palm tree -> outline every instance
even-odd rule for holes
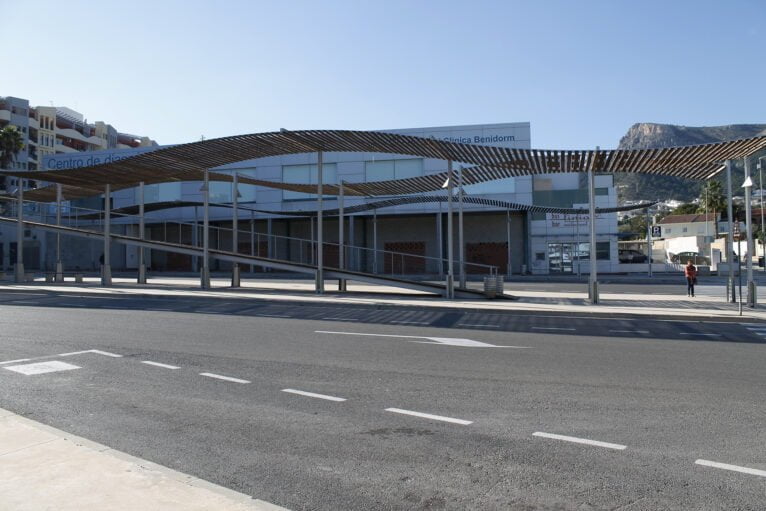
[[[8,168],[13,161],[24,146],[24,141],[21,133],[15,126],[9,125],[0,130],[0,168]]]

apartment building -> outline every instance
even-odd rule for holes
[[[28,170],[32,171],[44,168],[43,158],[57,154],[95,151],[111,149],[126,149],[156,146],[156,142],[149,138],[120,132],[111,125],[101,121],[89,124],[82,114],[66,107],[44,106],[31,107],[27,99],[9,96],[4,97],[0,96],[0,129],[8,125],[16,126],[24,138],[24,147],[11,165],[14,170]],[[0,193],[17,186],[15,178],[7,182],[0,182]],[[36,183],[23,183],[28,188]]]

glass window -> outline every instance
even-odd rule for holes
[[[144,186],[144,202],[148,203],[165,202],[181,200],[181,182],[172,182],[170,183],[164,183],[148,185]],[[140,201],[140,188],[135,188],[135,195],[134,197],[137,205]]]
[[[282,179],[284,183],[317,184],[318,180],[318,171],[316,163],[308,165],[287,165],[282,167]],[[335,163],[325,163],[323,166],[323,184],[337,184],[337,168]],[[283,200],[297,200],[316,199],[317,195],[285,190],[283,193]]]
[[[369,182],[408,178],[422,176],[423,174],[423,160],[419,158],[415,159],[379,160],[365,162],[365,181]]]
[[[476,195],[487,194],[515,193],[515,178],[512,177],[503,179],[490,181],[473,185],[468,185],[464,187],[466,194],[472,194]]]
[[[610,260],[610,242],[606,241],[604,242],[596,242],[596,260]],[[579,250],[576,250],[575,257],[582,259],[589,259],[590,255],[590,244],[586,242],[579,244]]]

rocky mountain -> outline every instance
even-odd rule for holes
[[[712,143],[766,135],[766,124],[750,124],[704,127],[695,127],[650,123],[637,123],[632,126],[619,142],[619,149],[638,149],[668,147]],[[618,194],[621,200],[658,199],[664,200],[673,199],[688,201],[698,197],[701,186],[701,182],[672,177],[634,174],[615,174],[615,184],[618,188]],[[741,164],[735,168],[734,182],[741,181]]]

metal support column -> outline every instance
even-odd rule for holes
[[[441,207],[441,201],[439,204],[439,211],[436,215],[436,235],[438,251],[438,272],[439,278],[444,278],[444,258],[443,235],[443,227]]]
[[[595,177],[594,173],[596,160],[598,156],[599,147],[597,147],[590,165],[588,174],[589,192],[590,239],[589,259],[590,263],[589,282],[589,299],[592,304],[599,304],[599,298],[597,272],[596,228],[595,203]]]
[[[238,210],[238,200],[239,196],[238,185],[238,173],[233,173],[232,192],[233,211],[232,216],[232,253],[239,253],[238,229],[239,225]],[[231,287],[236,288],[240,287],[241,281],[239,263],[235,262],[232,265],[232,280]]]
[[[144,240],[145,236],[145,206],[144,183],[143,181],[139,183],[139,239]],[[138,247],[138,272],[137,283],[142,284],[146,283],[145,249],[142,247]],[[179,223],[179,233],[181,229],[181,225]]]
[[[18,185],[17,198],[18,196],[17,217],[17,246],[15,272],[15,280],[17,283],[21,283],[25,281],[25,273],[23,261],[23,240],[24,236],[23,215],[23,179],[19,178],[17,180]]]
[[[201,272],[201,289],[210,289],[209,256],[209,173],[208,169],[205,169],[204,174],[204,183],[201,191],[203,192],[203,262]]]
[[[647,251],[648,273],[648,277],[653,277],[652,268],[652,259],[653,255],[652,242],[652,230],[650,209],[648,208],[646,209],[647,231]]]
[[[250,228],[250,255],[253,256],[255,255],[255,232],[254,215],[254,211],[251,211]],[[250,272],[253,273],[255,266],[251,264],[250,267]]]
[[[761,232],[765,231],[764,230],[764,216],[763,193],[763,172],[764,162],[766,159],[766,157],[760,157],[757,164],[759,172],[759,206],[761,219],[760,228]],[[764,250],[765,246],[764,242],[761,242],[761,249],[762,255],[766,260],[766,250]]]
[[[194,205],[194,220],[192,232],[192,244],[195,248],[199,246],[199,228],[198,211],[198,207]],[[197,256],[192,256],[192,271],[198,271],[200,267],[199,266],[199,261]]]
[[[270,217],[266,219],[267,229],[267,245],[266,249],[268,258],[275,258],[275,253],[273,241],[274,241],[273,236],[273,219]]]
[[[102,274],[101,282],[103,286],[110,286],[112,283],[110,257],[111,235],[111,185],[105,185],[104,200],[104,246]]]
[[[58,231],[56,234],[56,253],[55,276],[55,281],[60,283],[64,281],[63,270],[63,263],[61,255],[61,235]],[[62,193],[62,186],[59,182],[56,186],[56,225],[61,227],[62,201],[63,200]]]
[[[377,230],[377,210],[374,210],[373,215],[373,274],[377,274],[378,270],[377,257],[378,247],[377,243],[378,239]]]
[[[506,213],[507,220],[506,224],[507,230],[507,265],[506,272],[507,276],[512,276],[512,263],[511,240],[511,219],[510,210],[507,210]]]
[[[317,257],[317,266],[315,290],[317,294],[324,294],[323,252],[323,152],[318,150],[317,155]]]
[[[734,217],[733,216],[732,189],[731,174],[732,164],[732,160],[726,160],[726,167],[727,191],[727,213],[728,223],[727,246],[727,260],[729,272],[728,281],[728,288],[730,292],[727,298],[732,303],[736,303],[736,291],[734,283],[734,261],[733,238]]]
[[[458,240],[459,252],[458,256],[459,266],[459,285],[462,289],[466,287],[465,258],[464,233],[463,196],[463,182],[462,180],[463,168],[462,164],[458,169],[458,210]]]
[[[349,224],[348,227],[349,234],[348,239],[349,250],[347,263],[349,269],[353,270],[357,269],[357,252],[355,249],[356,246],[355,241],[355,215],[350,215],[348,219]]]
[[[453,181],[452,170],[453,164],[452,160],[448,160],[448,168],[447,191],[448,196],[447,229],[447,244],[448,262],[445,298],[450,299],[454,298],[454,282],[453,253],[454,249],[453,242],[453,207],[452,203],[453,189]]]
[[[344,226],[344,189],[343,182],[341,179],[339,188],[338,203],[339,210],[338,225],[339,231],[338,235],[339,239],[338,246],[338,265],[339,269],[345,269],[345,259]],[[346,279],[339,279],[339,291],[346,291],[347,287]]]
[[[745,192],[746,226],[746,249],[747,257],[746,261],[747,273],[747,306],[753,308],[756,306],[756,290],[755,283],[753,279],[753,270],[752,261],[754,253],[751,201],[752,180],[750,174],[750,157],[744,157],[745,182],[744,184]]]

